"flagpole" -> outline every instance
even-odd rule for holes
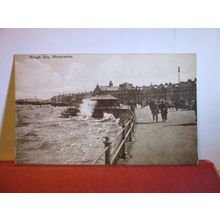
[[[178,66],[178,83],[180,83],[180,66]]]

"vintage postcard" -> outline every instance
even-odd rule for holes
[[[184,54],[40,54],[14,55],[15,71],[16,123],[16,164],[69,164],[92,165],[132,165],[177,164],[197,164],[197,141],[196,54]]]

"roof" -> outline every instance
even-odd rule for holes
[[[116,91],[120,88],[117,86],[99,86],[99,88],[103,91]]]
[[[105,94],[107,95],[97,95],[90,98],[92,100],[117,100],[119,99],[109,94]]]

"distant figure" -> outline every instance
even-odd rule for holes
[[[146,105],[145,101],[142,100],[141,103],[141,108],[144,108]]]
[[[179,101],[177,99],[174,103],[174,106],[176,110],[177,112],[179,108]]]
[[[151,112],[153,116],[153,123],[156,119],[156,122],[158,122],[158,116],[159,112],[158,103],[156,99],[155,101],[153,101],[149,102],[149,105]]]
[[[135,110],[135,106],[132,102],[130,105],[131,112],[132,111],[134,114]]]
[[[195,122],[197,122],[197,104],[196,100],[192,100],[192,107],[195,113]]]
[[[160,104],[159,105],[160,113],[161,111],[162,122],[166,122],[167,118],[168,111],[167,104],[166,106],[165,100],[162,99]]]

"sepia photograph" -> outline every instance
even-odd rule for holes
[[[90,165],[133,165],[196,164],[198,159],[197,152],[197,126],[196,69],[196,54],[186,53],[182,54],[40,54],[14,55],[15,75],[16,121],[16,164],[67,164]]]

